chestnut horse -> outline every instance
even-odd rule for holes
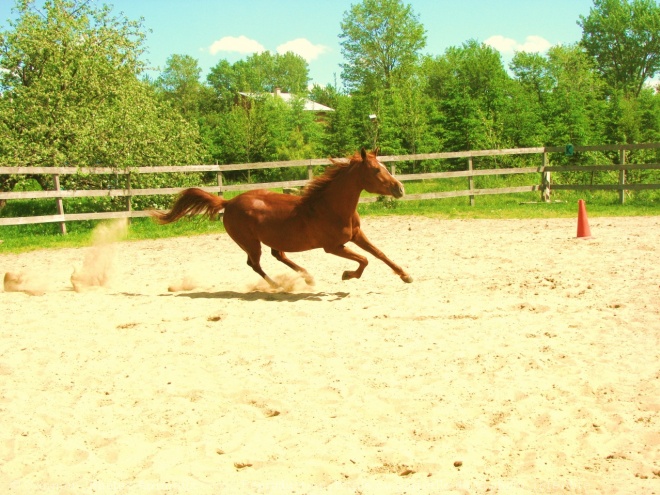
[[[357,271],[344,271],[342,279],[360,278],[368,262],[367,258],[348,249],[345,245],[349,240],[388,265],[405,282],[412,283],[412,278],[399,266],[393,262],[367,239],[360,227],[360,218],[356,209],[362,191],[399,198],[404,195],[404,188],[377,159],[377,152],[367,152],[363,149],[348,159],[331,160],[333,167],[307,185],[302,196],[298,196],[276,193],[266,190],[255,190],[243,193],[229,200],[208,193],[198,188],[188,188],[181,193],[169,212],[154,211],[150,214],[161,224],[171,223],[185,216],[204,214],[213,220],[224,209],[223,221],[227,233],[248,255],[247,264],[273,287],[278,286],[263,270],[260,264],[262,243],[271,248],[271,253],[275,258],[301,274],[309,285],[313,284],[313,278],[306,270],[293,262],[286,256],[285,252],[297,252],[320,248],[329,253],[358,262]]]

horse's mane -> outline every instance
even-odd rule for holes
[[[304,188],[301,200],[301,204],[308,204],[313,201],[326,190],[330,183],[334,181],[339,176],[349,169],[356,161],[361,160],[360,153],[355,153],[351,158],[342,158],[336,159],[330,158],[332,165],[320,176],[314,179],[308,184]]]

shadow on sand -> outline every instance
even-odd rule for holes
[[[350,294],[346,292],[325,293],[327,292],[309,293],[275,292],[261,291],[254,291],[245,293],[232,291],[220,291],[218,292],[193,292],[176,294],[176,297],[187,297],[193,299],[203,298],[216,299],[235,299],[247,301],[270,301],[283,302],[312,301],[337,301],[346,297]]]

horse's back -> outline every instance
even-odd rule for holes
[[[267,190],[260,189],[247,192],[235,197],[228,202],[225,208],[225,216],[228,214],[235,214],[238,216],[243,216],[259,218],[267,218],[290,217],[295,208],[300,202],[300,197],[296,196],[278,193]]]

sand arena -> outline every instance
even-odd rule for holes
[[[290,255],[316,278],[313,288],[268,255],[263,256],[263,268],[286,288],[273,292],[245,263],[245,254],[225,235],[118,243],[122,227],[110,227],[89,247],[0,255],[0,272],[11,274],[7,291],[0,293],[0,485],[3,493],[507,493],[660,493],[660,218],[590,218],[593,239],[575,239],[575,219],[527,220],[448,220],[397,216],[362,219],[366,235],[392,259],[409,271],[415,281],[407,285],[373,257],[361,280],[341,281],[342,271],[355,268],[351,262],[317,251]]]

